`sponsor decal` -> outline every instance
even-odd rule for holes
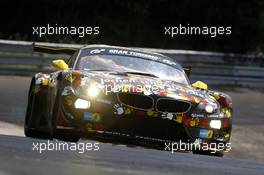
[[[204,129],[200,129],[199,137],[203,139],[210,138],[212,138],[213,134],[213,131],[211,130]]]
[[[70,95],[73,91],[73,88],[71,86],[68,86],[64,87],[64,88],[61,95],[64,96]]]
[[[162,113],[161,117],[167,119],[172,120],[173,118],[173,114],[171,113]]]
[[[93,121],[93,115],[92,117],[93,114],[89,112],[84,112],[84,121]]]
[[[228,108],[222,108],[221,111],[222,112],[224,113],[226,117],[230,118],[231,116],[231,110]]]
[[[67,74],[65,77],[65,79],[71,83],[73,82],[73,79],[72,74]]]
[[[92,120],[95,122],[100,122],[101,118],[101,114],[99,113],[93,113],[92,116]]]
[[[98,54],[102,52],[105,52],[105,49],[94,49],[90,51],[90,54]]]
[[[182,123],[183,119],[183,114],[176,114],[176,116],[175,121],[179,123]]]
[[[198,125],[199,123],[199,119],[197,118],[190,120],[190,126],[193,127]]]
[[[120,104],[116,104],[112,107],[114,107],[114,114],[120,115],[124,114],[124,109],[122,105]]]
[[[158,60],[160,58],[157,56],[151,55],[149,54],[141,53],[133,51],[124,50],[114,49],[110,49],[108,52],[111,54],[116,54],[121,55],[132,56],[146,58],[154,60]],[[175,64],[177,63],[172,62]]]
[[[63,99],[65,100],[65,104],[69,106],[72,106],[73,105],[73,101],[71,96],[67,96]]]
[[[193,113],[192,112],[191,117],[196,118],[201,118],[205,117],[205,114],[199,114]]]

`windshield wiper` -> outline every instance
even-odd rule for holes
[[[156,75],[148,73],[142,72],[133,72],[127,71],[129,72],[125,72],[123,73],[130,74],[141,75],[145,76],[149,76],[158,78]]]

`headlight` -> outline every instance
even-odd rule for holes
[[[91,106],[90,101],[85,100],[81,99],[77,99],[75,102],[75,108],[80,109],[85,109],[90,108],[90,104]]]
[[[209,105],[208,104],[205,108],[205,111],[208,113],[212,113],[214,110],[213,106]]]
[[[99,89],[97,87],[91,86],[93,87],[88,88],[87,92],[89,97],[96,97],[99,93]]]
[[[210,123],[210,127],[216,129],[220,129],[221,127],[221,121],[219,120],[211,120]]]

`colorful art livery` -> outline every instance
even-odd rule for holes
[[[78,141],[81,136],[93,137],[112,141],[119,140],[137,143],[148,143],[162,146],[166,142],[177,142],[181,141],[188,142],[214,143],[229,144],[232,126],[232,99],[226,94],[219,92],[208,90],[206,85],[201,82],[191,85],[183,69],[178,63],[163,55],[143,52],[126,48],[117,47],[92,45],[77,50],[47,48],[35,46],[36,50],[51,53],[57,52],[68,53],[72,55],[67,64],[61,60],[56,60],[53,64],[58,70],[50,74],[38,73],[33,78],[30,86],[25,124],[25,134],[30,137],[55,138],[71,141]]]

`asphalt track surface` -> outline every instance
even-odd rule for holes
[[[45,151],[41,153],[34,149],[33,144],[39,143],[47,143],[46,140],[33,139],[24,137],[22,126],[25,110],[27,93],[30,80],[28,77],[0,76],[0,90],[1,94],[0,109],[0,175],[17,174],[81,174],[201,174],[205,175],[210,174],[264,174],[263,126],[264,120],[263,106],[264,92],[252,89],[250,90],[241,88],[233,89],[221,88],[233,97],[235,110],[233,131],[231,143],[232,143],[232,150],[223,158],[209,156],[195,155],[191,153],[181,153],[177,152],[172,154],[171,152],[139,147],[134,147],[122,144],[116,145],[109,143],[99,143],[99,150],[86,151],[82,154],[77,151]],[[96,141],[86,139],[82,139],[79,143],[95,143]],[[56,144],[57,141],[50,142]]]

